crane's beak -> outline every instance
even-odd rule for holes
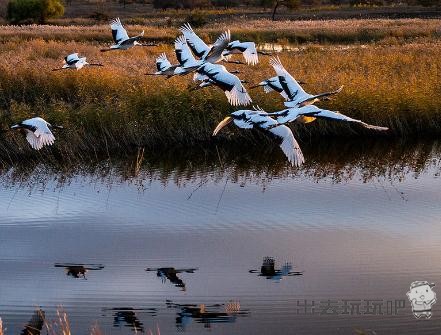
[[[229,116],[230,117],[227,117],[222,121],[218,124],[213,133],[212,136],[216,136],[222,128],[223,128],[233,121],[233,118]]]

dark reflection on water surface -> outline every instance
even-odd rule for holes
[[[338,183],[349,180],[356,177],[364,182],[379,179],[398,182],[407,177],[416,177],[430,168],[439,167],[441,148],[441,143],[433,140],[407,141],[388,139],[363,139],[345,138],[337,140],[324,138],[321,142],[302,143],[307,163],[299,169],[293,168],[285,161],[283,154],[279,153],[277,147],[253,145],[244,145],[244,147],[226,147],[182,149],[157,152],[146,152],[140,169],[136,168],[137,155],[120,158],[116,157],[90,162],[54,164],[44,164],[40,161],[32,161],[12,166],[4,162],[2,170],[2,180],[5,187],[10,183],[25,186],[31,182],[43,184],[50,178],[54,178],[59,186],[69,181],[71,177],[90,176],[112,183],[128,181],[134,183],[138,183],[141,188],[146,181],[159,180],[166,184],[172,182],[179,186],[183,186],[190,181],[198,180],[202,183],[209,181],[219,182],[227,177],[230,182],[237,182],[244,186],[247,182],[264,184],[274,178],[304,176],[316,181],[326,178]],[[438,168],[434,173],[439,174]]]
[[[29,162],[12,167],[4,163],[0,172],[0,315],[9,334],[39,334],[43,328],[42,318],[56,319],[56,310],[61,306],[69,316],[73,334],[86,334],[96,322],[106,334],[148,333],[159,328],[161,333],[218,334],[355,334],[357,330],[374,331],[378,334],[434,334],[441,321],[441,304],[434,304],[432,319],[423,321],[414,319],[406,294],[412,281],[427,280],[441,286],[441,225],[441,182],[439,175],[441,147],[437,141],[400,142],[387,139],[360,141],[350,138],[334,142],[325,138],[321,142],[301,143],[308,163],[300,169],[291,168],[276,147],[263,150],[245,143],[241,150],[222,146],[160,153],[146,152],[141,166],[136,166],[136,155],[73,165]],[[369,307],[373,301],[383,308],[373,313]]]

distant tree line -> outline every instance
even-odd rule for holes
[[[46,23],[47,19],[59,17],[64,14],[64,8],[63,3],[59,0],[9,0],[7,7],[7,18],[10,22],[15,24],[24,23]]]
[[[154,8],[161,9],[166,9],[170,8],[177,9],[191,9],[216,7],[217,8],[226,8],[242,6],[253,7],[259,7],[273,10],[282,7],[293,9],[297,8],[302,5],[305,6],[332,5],[373,5],[380,6],[384,5],[401,4],[431,6],[436,6],[441,5],[441,0],[154,0],[152,1]]]

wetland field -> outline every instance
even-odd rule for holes
[[[81,156],[114,150],[121,151],[134,147],[187,146],[205,142],[213,143],[211,133],[216,124],[232,110],[220,89],[188,91],[192,84],[190,77],[153,78],[144,74],[155,71],[154,60],[159,53],[166,52],[174,61],[174,53],[171,42],[178,34],[177,28],[159,28],[155,26],[128,26],[129,32],[146,31],[146,41],[160,43],[157,47],[134,48],[128,52],[99,53],[101,48],[111,43],[107,25],[97,26],[6,26],[0,30],[1,49],[0,68],[0,121],[4,130],[13,123],[30,116],[39,115],[67,128],[59,138],[55,151],[66,157]],[[276,45],[283,50],[278,54],[286,68],[298,79],[306,83],[305,88],[312,93],[333,90],[344,84],[344,90],[329,102],[324,102],[321,106],[372,123],[390,127],[389,136],[436,136],[440,131],[440,82],[441,20],[416,19],[384,20],[364,20],[277,22],[270,31],[268,21],[258,20],[250,23],[250,27],[240,27],[236,21],[231,24],[232,37],[258,41],[257,45],[270,50]],[[348,136],[361,132],[365,136],[371,135],[358,128],[323,122],[317,122],[310,125],[294,127],[302,140],[317,136]],[[242,78],[253,84],[274,75],[269,63],[269,56],[261,55],[258,66],[227,65],[230,70],[239,70]],[[86,55],[89,61],[105,64],[103,68],[88,68],[81,71],[50,71],[61,66],[63,57],[73,51]],[[5,133],[0,144],[0,157],[14,160],[29,151],[20,137]],[[273,111],[283,109],[283,99],[275,93],[267,94],[258,89],[249,91],[254,104]],[[212,40],[224,27],[215,29],[209,26],[200,29],[200,36]],[[243,131],[230,131],[226,136],[243,141]]]
[[[287,70],[313,94],[345,87],[339,94],[316,105],[370,123],[391,128],[380,133],[354,125],[325,121],[289,125],[303,150],[306,164],[293,168],[275,143],[260,132],[230,126],[214,139],[211,132],[226,115],[240,108],[230,106],[222,91],[214,87],[192,91],[191,75],[167,79],[145,75],[156,71],[155,59],[162,51],[176,64],[173,42],[184,19],[153,18],[126,20],[130,37],[145,29],[144,41],[158,45],[103,53],[99,51],[112,43],[109,26],[85,20],[58,21],[58,25],[0,26],[0,335],[156,334],[437,334],[441,325],[441,303],[433,303],[431,318],[416,319],[406,294],[414,281],[433,283],[435,293],[441,285],[441,205],[441,19],[354,19],[314,21],[272,21],[258,19],[211,22],[196,30],[205,41],[212,41],[228,27],[234,39],[255,41],[261,53],[258,65],[225,64],[228,70],[238,70],[247,88],[275,75],[269,57],[278,55]],[[65,129],[54,130],[56,144],[35,152],[20,133],[7,130],[13,124],[36,115]],[[254,104],[272,112],[283,109],[283,98],[275,92],[265,94],[261,88],[248,90]],[[51,71],[62,66],[63,58],[74,51],[104,66],[62,71]]]

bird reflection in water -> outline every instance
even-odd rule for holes
[[[178,304],[168,300],[166,302],[168,308],[174,308],[178,309],[176,320],[176,328],[183,330],[195,319],[195,322],[204,324],[204,328],[211,328],[211,325],[215,323],[232,323],[236,321],[237,317],[242,316],[249,316],[249,310],[241,310],[240,303],[237,301],[231,301],[224,304],[215,304],[211,305],[199,304]]]
[[[98,264],[86,264],[64,263],[57,263],[53,266],[57,267],[61,267],[65,268],[66,275],[69,277],[75,278],[79,279],[80,278],[87,280],[86,275],[87,272],[90,271],[100,270],[104,269],[104,265]]]
[[[43,310],[39,309],[35,311],[30,320],[23,330],[21,331],[20,335],[40,335],[43,327],[44,326],[45,314]]]
[[[186,286],[182,279],[178,278],[178,274],[183,273],[194,273],[194,272],[199,269],[195,268],[181,269],[176,269],[172,267],[165,267],[161,268],[147,268],[146,271],[154,271],[156,272],[158,277],[160,277],[163,283],[165,283],[167,279],[173,284],[177,287],[181,288],[182,292],[186,290]]]
[[[276,281],[280,281],[283,277],[288,276],[298,276],[303,275],[303,272],[291,271],[293,267],[291,263],[286,262],[280,269],[275,269],[275,259],[271,257],[264,257],[260,272],[260,274],[258,270],[250,270],[249,273],[259,273],[259,276],[263,276],[267,278],[267,279],[271,279]]]
[[[140,320],[138,316],[141,313],[147,313],[153,316],[157,315],[157,308],[142,308],[120,307],[122,308],[117,308],[103,309],[103,311],[111,311],[113,314],[113,327],[118,328],[124,325],[126,327],[130,328],[133,332],[137,333],[139,332],[144,333],[144,325]]]

